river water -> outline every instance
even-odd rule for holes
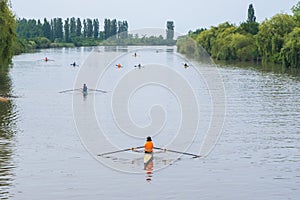
[[[194,141],[187,151],[199,154],[199,145],[204,138],[203,132],[211,128],[205,123],[211,115],[211,97],[204,83],[196,73],[195,69],[199,70],[203,76],[210,73],[213,66],[193,62],[193,67],[184,69],[181,64],[187,60],[177,55],[172,47],[141,48],[137,51],[138,57],[132,57],[132,50],[125,47],[113,48],[97,48],[48,49],[32,54],[25,54],[13,57],[13,65],[8,74],[1,72],[1,92],[19,96],[6,103],[0,102],[0,199],[217,199],[299,199],[300,192],[300,78],[293,74],[261,71],[252,67],[241,68],[228,66],[217,68],[224,84],[226,100],[225,107],[224,125],[216,145],[205,158],[182,157],[175,162],[176,158],[172,153],[158,152],[154,157],[154,167],[149,171],[144,171],[142,162],[143,154],[137,152],[113,154],[104,158],[98,158],[92,151],[102,153],[110,149],[104,144],[91,146],[85,143],[86,137],[82,132],[92,133],[97,132],[85,110],[90,109],[90,103],[96,104],[94,108],[99,122],[108,133],[109,140],[118,148],[127,148],[144,145],[143,139],[121,134],[110,111],[112,106],[110,100],[116,85],[123,75],[134,70],[141,75],[147,67],[139,69],[133,65],[150,61],[172,65],[190,84],[200,101],[201,122]],[[169,114],[160,134],[154,136],[154,143],[158,146],[162,146],[176,136],[167,134],[179,128],[180,117],[174,114],[180,112],[177,95],[168,95],[166,90],[153,86],[145,87],[130,100],[131,119],[144,127],[150,122],[147,117],[147,108],[154,104],[165,104],[165,111]],[[77,81],[80,77],[82,67],[88,65],[87,60],[94,49],[100,55],[110,56],[117,52],[126,54],[110,62],[110,67],[101,81],[94,86],[108,93],[94,92],[84,96],[79,91],[58,93],[62,91],[79,87]],[[120,62],[125,66],[119,69],[114,65]],[[80,65],[74,67],[69,64],[75,61]],[[78,126],[78,118],[86,122]],[[47,62],[42,61],[47,56],[51,60]],[[149,91],[155,93],[155,97],[148,95]],[[92,68],[96,72],[99,66]]]

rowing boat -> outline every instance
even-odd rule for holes
[[[149,164],[153,161],[153,153],[145,153],[144,158],[144,169],[146,169]]]
[[[83,89],[82,94],[83,92],[83,96],[87,96],[88,95],[88,91],[86,90],[85,92]]]

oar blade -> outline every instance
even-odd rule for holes
[[[138,146],[140,147],[135,147],[124,149],[119,150],[110,152],[103,153],[101,154],[96,155],[98,156],[103,156],[111,154],[123,152],[132,150],[133,152],[135,149],[139,149],[145,147],[143,146]]]

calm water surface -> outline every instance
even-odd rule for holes
[[[94,159],[84,148],[77,133],[73,118],[72,103],[74,93],[58,93],[72,88],[78,72],[93,48],[74,48],[72,49],[51,49],[32,54],[25,54],[14,57],[13,66],[7,76],[1,74],[1,81],[10,83],[1,87],[1,92],[12,93],[19,96],[8,103],[0,103],[0,199],[163,199],[298,199],[300,195],[300,86],[299,77],[286,74],[264,72],[249,68],[220,67],[219,70],[224,80],[225,91],[227,100],[225,124],[220,140],[210,155],[203,159],[192,159],[186,156],[163,170],[155,171],[151,175],[152,181],[146,181],[149,176],[139,166],[122,159],[122,154],[114,155],[113,159],[126,165],[135,167],[142,172],[136,174],[122,173],[105,166]],[[181,60],[174,55],[173,51],[162,49],[161,54],[165,62],[180,64]],[[132,143],[131,139],[122,139],[121,143],[126,147],[131,147]],[[107,78],[113,83],[118,75],[112,72]],[[137,65],[136,60],[132,63],[127,63],[123,71],[130,70],[129,66]],[[90,99],[88,94],[86,100],[78,91],[78,98],[82,98],[82,105]],[[173,97],[162,97],[177,106]],[[157,157],[167,162],[166,155],[162,153]],[[46,56],[55,61],[47,62],[41,61]],[[80,67],[69,66],[75,60]],[[199,65],[200,71],[210,67]],[[137,123],[143,123],[143,119],[136,117]],[[101,51],[115,51],[116,49],[102,49]],[[101,94],[95,94],[95,98],[102,98]],[[110,128],[110,122],[108,117],[106,126]],[[126,47],[118,50],[126,52]],[[134,100],[142,99],[142,94]],[[173,129],[167,123],[166,128]],[[147,51],[142,53],[147,58]],[[200,93],[206,93],[199,88]],[[86,131],[92,131],[88,126]],[[112,136],[116,141],[118,136]],[[116,73],[122,72],[114,69]]]

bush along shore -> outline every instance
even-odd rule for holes
[[[195,31],[190,31],[188,35],[182,37],[177,40],[178,52],[194,57],[198,56],[194,54],[199,54],[199,51],[196,51],[197,46],[202,46],[213,59],[227,61],[253,61],[265,63],[280,64],[286,67],[296,68],[300,68],[300,2],[292,8],[293,15],[285,14],[278,14],[260,23],[256,22],[256,19],[253,5],[249,4],[247,21],[237,26],[228,22],[223,23],[215,27],[211,27],[210,29],[199,29]]]

